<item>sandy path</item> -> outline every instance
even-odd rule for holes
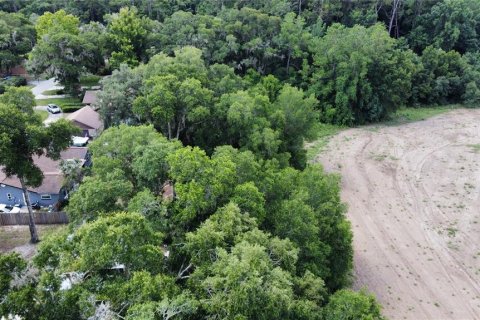
[[[352,223],[354,234],[355,288],[365,287],[374,292],[384,307],[384,314],[391,319],[480,319],[480,150],[471,145],[480,145],[480,110],[458,110],[423,121],[397,126],[371,127],[347,130],[332,138],[327,149],[315,159],[325,165],[326,170],[340,172],[342,176],[342,197],[349,205],[348,215]]]

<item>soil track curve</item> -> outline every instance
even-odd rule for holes
[[[383,313],[391,319],[480,319],[480,109],[459,109],[427,120],[395,126],[375,126],[345,130],[332,138],[326,148],[315,160],[323,164],[327,171],[339,172],[342,177],[342,198],[349,206],[348,214],[354,234],[354,264],[355,288],[365,287],[376,295],[384,308]]]

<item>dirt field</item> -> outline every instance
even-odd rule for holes
[[[391,319],[480,319],[480,110],[460,109],[422,121],[396,126],[367,127],[347,130],[332,138],[327,147],[315,160],[323,163],[327,171],[341,172],[342,178],[342,197],[349,205],[349,215],[354,233],[355,288],[365,287],[375,294],[384,307],[384,314]]]
[[[36,245],[29,244],[30,235],[28,226],[0,226],[0,253],[3,253],[13,251],[17,252],[25,258],[28,259],[32,258],[36,251]],[[51,234],[58,232],[66,228],[66,225],[37,225],[37,230],[39,234],[40,239],[44,239]]]

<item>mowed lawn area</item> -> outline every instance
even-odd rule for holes
[[[47,119],[49,114],[48,111],[42,110],[35,110],[35,113],[39,114],[41,118],[42,122],[46,120]]]
[[[30,237],[29,227],[27,225],[23,226],[0,226],[0,253],[6,252],[11,250],[16,247],[25,245],[29,243]],[[64,230],[67,228],[67,225],[37,225],[37,230],[39,234],[40,240],[44,239],[50,235]]]
[[[66,97],[64,98],[57,98],[37,99],[36,101],[36,105],[39,106],[45,106],[49,104],[55,104],[61,107],[65,106],[66,105],[77,105],[81,106],[81,101],[79,98],[71,97]]]

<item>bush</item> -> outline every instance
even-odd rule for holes
[[[3,94],[6,86],[11,86],[18,87],[27,85],[27,81],[26,78],[19,76],[10,76],[12,77],[8,77],[8,79],[4,79],[0,80],[0,94]]]
[[[66,104],[61,107],[61,108],[64,113],[72,113],[82,108],[82,107],[83,106],[79,105]]]

